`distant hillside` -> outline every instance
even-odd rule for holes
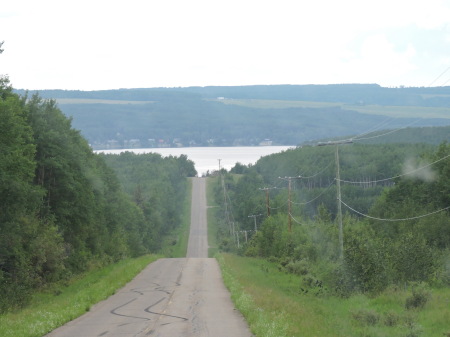
[[[359,135],[351,134],[335,138],[331,137],[302,143],[301,145],[315,145],[322,142],[337,140],[345,140],[352,139],[355,143],[370,144],[388,144],[393,143],[414,144],[423,143],[427,144],[438,145],[444,142],[450,143],[450,126],[446,126],[442,127],[408,127],[390,130],[381,130]]]
[[[413,123],[417,126],[441,126],[450,125],[450,87],[436,88],[384,88],[377,85],[284,85],[262,86],[126,89],[95,91],[44,90],[39,92],[40,97],[56,99],[62,111],[73,119],[73,126],[81,131],[94,148],[166,147],[173,146],[224,146],[268,144],[295,145],[310,140],[364,133],[378,125],[385,129],[393,129],[407,126]],[[386,116],[403,118],[392,118],[386,123]],[[16,90],[20,94],[25,94],[24,90]]]
[[[399,143],[425,143],[438,145],[445,141],[450,143],[450,125],[445,127],[409,127],[398,130],[383,130],[368,134],[360,137],[360,142],[366,144],[376,144]]]
[[[450,86],[444,87],[423,87],[389,88],[382,87],[376,84],[332,84],[328,85],[268,85],[234,86],[219,86],[172,88],[145,88],[90,91],[64,90],[46,90],[40,91],[40,95],[45,98],[79,98],[144,101],[155,101],[169,100],[175,98],[192,98],[196,97],[207,98],[215,98],[220,97],[238,99],[296,100],[303,101],[336,102],[355,104],[366,104],[389,105],[450,107]],[[25,90],[17,90],[18,94],[23,94]]]

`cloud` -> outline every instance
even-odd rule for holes
[[[215,0],[131,0],[127,2],[115,0],[41,1],[17,0],[2,7],[0,17],[0,41],[5,40],[5,53],[1,55],[0,73],[9,73],[14,86],[33,89],[56,88],[92,90],[123,87],[213,85],[339,83],[378,83],[382,85],[425,85],[445,69],[450,38],[450,3],[439,0],[383,0],[368,3],[360,0],[343,0],[338,2],[329,0],[304,1],[290,0],[230,0],[226,2]],[[15,13],[4,18],[6,13]]]

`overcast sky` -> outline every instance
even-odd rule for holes
[[[224,1],[212,0],[15,0],[4,1],[0,7],[0,41],[4,41],[4,52],[0,57],[0,74],[7,74],[14,88],[37,89],[73,89],[86,90],[130,88],[224,85],[281,84],[377,83],[383,86],[427,86],[450,85],[450,0],[231,0]]]

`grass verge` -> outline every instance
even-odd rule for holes
[[[214,187],[218,182],[219,177],[217,176],[215,177],[208,177],[206,181],[206,196],[208,208],[207,207],[208,244],[209,245],[208,252],[208,257],[214,257],[219,250],[218,246],[217,237],[217,218],[216,213],[219,209],[214,197]]]
[[[44,291],[36,294],[29,306],[21,310],[0,316],[0,337],[40,337],[90,310],[91,306],[109,297],[130,281],[143,269],[149,264],[160,257],[156,255],[147,255],[134,259],[127,259],[100,269],[87,273],[72,280],[53,285]]]
[[[407,310],[404,303],[411,297],[411,289],[390,289],[375,297],[368,297],[361,294],[345,299],[325,294],[305,293],[303,287],[304,281],[301,276],[280,272],[276,264],[262,259],[241,257],[229,254],[218,254],[217,258],[221,267],[225,284],[229,289],[236,307],[242,312],[254,334],[259,337],[273,336],[332,337],[380,337],[384,336],[405,337],[450,336],[450,288],[431,289],[432,295],[423,309]]]

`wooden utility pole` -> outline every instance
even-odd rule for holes
[[[270,214],[270,208],[269,191],[270,189],[274,189],[273,188],[269,188],[267,187],[265,188],[259,188],[259,190],[265,191],[266,195],[266,201],[267,215],[269,218]]]
[[[317,144],[319,146],[335,145],[335,152],[336,170],[337,200],[338,216],[337,214],[338,219],[339,233],[339,252],[341,261],[344,257],[344,236],[343,231],[341,199],[340,175],[339,152],[338,148],[340,144],[349,144],[353,143],[352,139],[347,140],[337,141],[322,142]]]
[[[343,235],[342,213],[341,196],[340,177],[340,173],[339,154],[338,145],[336,145],[335,149],[336,171],[337,192],[337,196],[338,204],[337,202],[338,209],[338,213],[339,235],[340,258],[343,259],[344,254]]]
[[[300,176],[296,176],[298,177],[285,177],[283,178],[279,177],[279,179],[289,180],[288,181],[288,225],[289,231],[291,234],[292,230],[292,208],[291,191],[292,187],[291,182],[292,179],[299,179],[303,178]]]

